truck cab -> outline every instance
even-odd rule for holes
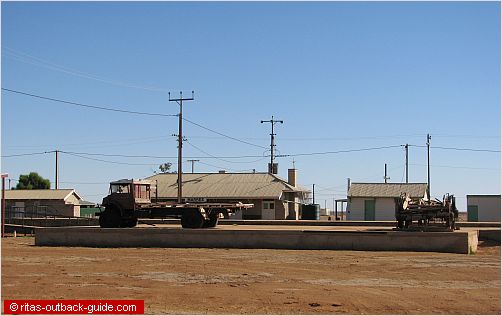
[[[109,193],[103,200],[102,204],[105,208],[105,212],[100,213],[100,226],[105,227],[136,227],[137,219],[135,212],[141,206],[151,204],[151,182],[146,180],[123,179],[110,183]]]

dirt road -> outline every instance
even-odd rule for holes
[[[317,251],[224,249],[119,249],[36,247],[32,237],[5,238],[2,243],[2,299],[144,299],[146,313],[169,314],[500,314],[500,245],[481,244],[476,255],[398,252]]]

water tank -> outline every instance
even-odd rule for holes
[[[320,210],[320,205],[318,204],[303,204],[302,206],[302,210],[301,219],[304,220],[319,220]]]

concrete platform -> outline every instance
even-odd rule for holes
[[[165,228],[116,228],[105,229],[94,227],[66,227],[50,228],[35,228],[35,245],[40,246],[102,247],[155,247],[178,248],[236,248],[326,250],[396,251],[442,252],[467,254],[477,252],[478,236],[478,231],[448,232],[426,232],[368,231],[305,230],[278,230],[229,228],[199,229]]]

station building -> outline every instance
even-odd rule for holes
[[[301,206],[309,197],[310,191],[297,186],[297,169],[288,169],[288,181],[274,174],[268,173],[229,173],[222,171],[218,173],[183,173],[183,194],[184,202],[200,202],[233,203],[237,202],[248,203],[253,203],[255,207],[235,213],[231,218],[236,219],[256,219],[271,220],[298,219]],[[152,186],[158,188],[152,190],[152,200],[165,201],[177,201],[177,183],[178,175],[174,173],[161,173],[145,179],[152,181]]]

